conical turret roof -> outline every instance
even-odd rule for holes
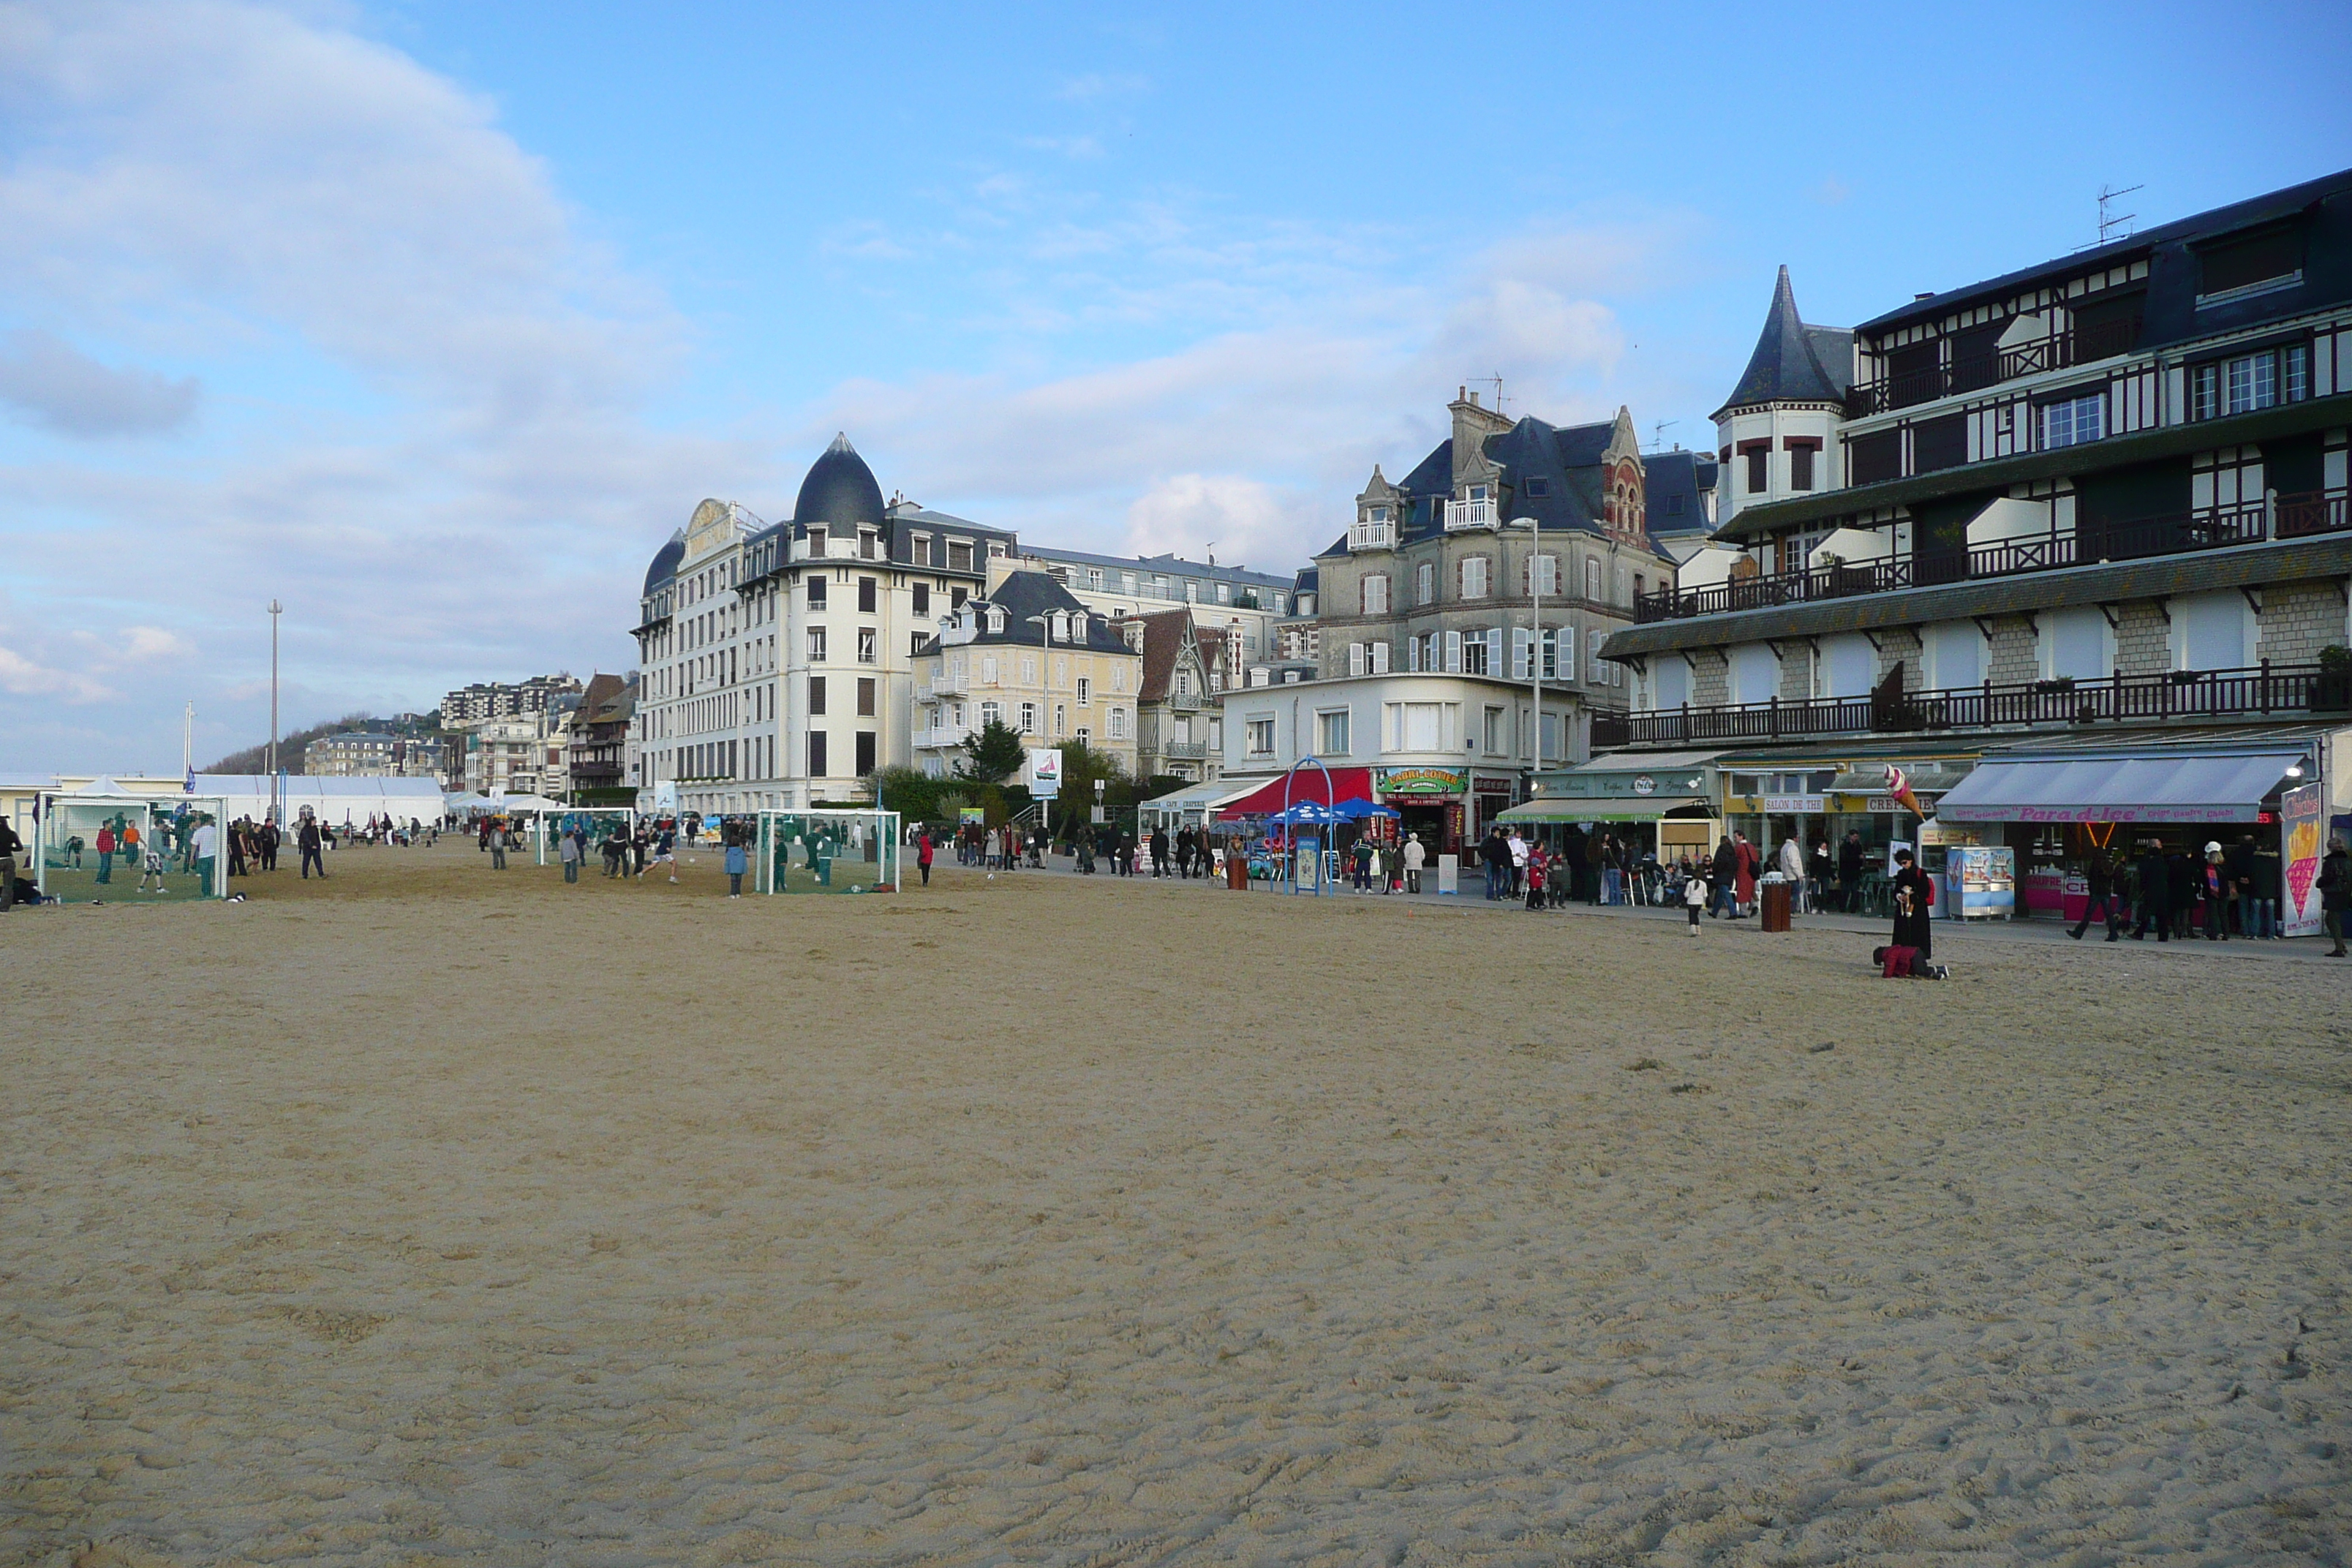
[[[1842,402],[1845,389],[1823,367],[1796,306],[1788,267],[1780,266],[1772,303],[1762,332],[1746,369],[1726,404],[1724,409],[1780,402]]]
[[[793,521],[803,528],[813,523],[843,526],[861,524],[880,525],[885,518],[884,501],[876,478],[844,434],[840,434],[808,471],[797,497]]]

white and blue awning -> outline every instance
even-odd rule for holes
[[[2047,757],[1982,761],[1967,779],[1943,795],[1936,809],[1939,819],[1957,822],[2089,823],[2248,823],[2256,821],[2293,769],[2307,760],[2301,751],[2246,753],[2151,753],[2127,757]]]

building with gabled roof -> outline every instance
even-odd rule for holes
[[[1111,619],[1092,611],[1054,577],[1043,572],[1015,572],[1002,578],[984,596],[964,600],[913,653],[913,764],[930,776],[949,776],[963,758],[965,742],[993,720],[1013,728],[1028,746],[1044,747],[1075,741],[1116,759],[1132,773],[1137,767],[1136,713],[1143,655]]]

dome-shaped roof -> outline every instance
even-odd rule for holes
[[[649,596],[660,584],[674,576],[685,552],[684,535],[682,531],[675,531],[668,542],[658,551],[649,565],[645,580],[643,594]]]
[[[811,468],[798,493],[793,521],[803,527],[814,524],[840,526],[881,525],[885,515],[883,497],[873,473],[842,433]]]

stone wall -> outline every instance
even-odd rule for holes
[[[1727,656],[1720,647],[1688,650],[1692,669],[1691,702],[1694,707],[1723,706],[1729,702]]]
[[[2282,665],[2316,663],[2323,647],[2347,644],[2347,613],[2342,592],[2342,580],[2273,584],[2259,590],[2262,607],[2258,621],[2257,658]]]
[[[1881,631],[1876,636],[1876,661],[1873,687],[1885,680],[1890,669],[1899,661],[1903,664],[1903,689],[1906,693],[1921,690],[1924,680],[1924,649],[1918,627],[1907,626]]]
[[[1783,639],[1779,648],[1780,658],[1780,679],[1777,695],[1782,702],[1799,702],[1809,700],[1813,695],[1813,653],[1810,642],[1804,639]]]
[[[2163,606],[2156,601],[2137,601],[2119,605],[2116,636],[2116,671],[2121,675],[2144,675],[2160,673],[2170,667],[2169,623]]]
[[[1989,649],[1988,678],[1996,685],[2029,682],[2040,678],[2037,635],[2024,616],[2005,616],[1992,618]]]

